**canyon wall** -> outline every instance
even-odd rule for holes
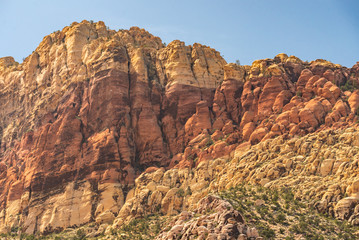
[[[280,54],[272,59],[257,60],[249,67],[226,62],[215,49],[196,43],[189,47],[177,39],[165,46],[160,39],[137,27],[116,31],[110,30],[101,22],[95,23],[83,21],[46,36],[35,51],[20,64],[10,57],[0,58],[0,126],[1,148],[0,173],[0,232],[5,232],[15,226],[21,226],[23,231],[29,234],[37,232],[47,233],[91,222],[121,224],[128,217],[144,214],[130,204],[141,205],[139,185],[145,173],[159,173],[157,183],[161,179],[164,171],[189,171],[194,168],[223,161],[218,159],[234,157],[238,147],[254,145],[279,136],[286,140],[326,129],[346,128],[356,123],[359,103],[359,91],[352,91],[359,83],[359,63],[348,68],[322,60],[304,62],[296,57]],[[170,181],[163,189],[150,188],[162,202],[161,207],[166,214],[174,214],[191,205],[176,200],[174,187],[180,187],[182,180]],[[201,175],[202,186],[197,189],[203,189],[211,177]],[[274,179],[262,176],[262,180],[248,179],[263,184]],[[189,173],[176,173],[187,179]],[[194,192],[197,185],[187,184]],[[207,194],[200,193],[194,202]],[[149,206],[154,211],[157,203]]]

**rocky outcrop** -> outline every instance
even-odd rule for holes
[[[358,81],[358,64],[350,69],[322,60],[305,63],[296,57],[279,54],[273,59],[256,60],[250,67],[227,63],[216,50],[200,44],[189,46],[177,40],[165,46],[160,39],[137,27],[116,31],[107,29],[103,22],[94,23],[83,21],[46,36],[35,51],[20,65],[10,57],[0,58],[0,120],[1,157],[0,164],[0,232],[6,232],[14,226],[21,226],[23,231],[30,234],[37,232],[47,233],[91,222],[102,224],[114,221],[114,227],[160,208],[163,214],[179,214],[184,209],[190,209],[212,189],[220,190],[239,181],[230,169],[227,174],[218,175],[232,158],[253,144],[258,151],[273,140],[279,146],[289,139],[298,141],[295,146],[303,144],[297,138],[312,132],[347,127],[357,121],[357,92],[351,92]],[[239,179],[260,184],[269,183],[293,170],[293,164],[283,161],[262,171],[255,163],[245,164],[239,173],[246,174]],[[339,165],[333,157],[314,163],[309,173],[327,177]],[[275,154],[247,153],[246,157],[256,155],[256,160],[273,158]],[[215,175],[222,181],[213,181]],[[231,171],[232,177],[225,178]]]
[[[259,185],[274,190],[290,188],[294,194],[293,199],[303,200],[322,213],[326,213],[340,220],[347,220],[353,225],[358,225],[358,211],[359,207],[357,170],[359,147],[359,133],[356,128],[349,128],[345,130],[328,130],[298,138],[286,139],[282,136],[264,141],[255,146],[241,145],[235,150],[233,157],[219,158],[212,160],[203,161],[194,169],[183,168],[185,169],[174,168],[170,170],[158,169],[142,174],[136,181],[136,185],[131,198],[126,201],[114,222],[113,229],[130,221],[134,218],[145,216],[152,213],[158,213],[166,215],[177,215],[172,225],[173,229],[165,232],[162,236],[184,234],[192,224],[198,227],[204,222],[212,221],[207,215],[203,221],[193,220],[190,212],[196,212],[197,206],[204,202],[209,193],[221,192],[232,189],[241,184]],[[180,222],[185,214],[188,222],[184,224]],[[214,215],[220,215],[224,211],[214,211]],[[208,202],[206,209],[212,209]]]
[[[93,23],[83,21],[47,36],[35,51],[20,66],[11,58],[2,58],[0,71],[2,88],[1,134],[2,163],[0,197],[0,220],[3,231],[12,226],[21,224],[27,233],[38,231],[47,232],[96,220],[108,219],[120,209],[127,193],[140,173],[149,166],[168,166],[172,156],[182,152],[189,138],[184,130],[185,123],[196,111],[196,104],[202,101],[211,102],[215,88],[223,79],[223,67],[226,63],[217,51],[201,45],[185,46],[181,41],[174,41],[165,48],[160,39],[139,28],[115,32],[107,29],[103,22]]]
[[[246,225],[244,219],[238,211],[234,209],[232,205],[229,202],[222,200],[218,197],[209,195],[208,197],[204,198],[198,203],[198,207],[192,212],[183,211],[182,213],[173,220],[172,227],[169,231],[161,233],[156,239],[191,239],[197,237],[201,239],[249,239],[247,238],[255,239],[259,238],[258,231],[254,228]],[[195,217],[196,214],[200,214],[200,217]]]

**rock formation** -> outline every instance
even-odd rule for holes
[[[244,219],[238,211],[234,209],[230,203],[220,199],[220,198],[213,196],[208,196],[200,201],[197,208],[193,213],[184,211],[176,218],[174,220],[173,227],[167,232],[162,232],[156,239],[189,239],[197,237],[200,239],[236,239],[259,238],[258,232],[255,228],[251,228],[245,225]],[[194,214],[204,214],[204,215],[196,219]]]
[[[35,51],[20,64],[10,57],[0,58],[0,139],[1,147],[0,170],[0,232],[8,232],[13,227],[21,226],[22,231],[28,234],[55,232],[93,222],[99,225],[113,223],[112,227],[118,227],[134,218],[159,211],[166,215],[180,214],[184,209],[196,211],[194,205],[212,191],[221,191],[244,181],[267,186],[281,186],[283,179],[322,189],[308,192],[318,210],[329,212],[339,219],[349,219],[353,223],[358,223],[355,169],[354,170],[357,143],[356,128],[350,128],[358,120],[359,92],[354,90],[359,83],[359,62],[350,69],[321,59],[306,63],[295,57],[280,54],[271,59],[257,60],[249,67],[226,62],[217,51],[201,44],[186,46],[183,42],[176,40],[165,46],[160,39],[137,27],[116,31],[110,30],[101,22],[95,23],[83,21],[46,36]],[[248,234],[243,230],[244,222],[240,220],[235,227],[238,234]],[[179,229],[158,236],[165,238]],[[322,178],[328,184],[322,187]],[[346,191],[351,197],[344,198]],[[189,225],[180,229],[185,232]],[[231,212],[237,217],[241,213]]]

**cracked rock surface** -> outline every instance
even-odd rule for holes
[[[197,43],[188,47],[178,39],[165,46],[160,39],[137,27],[120,31],[109,30],[103,22],[82,21],[46,36],[32,54],[19,64],[11,57],[0,58],[0,232],[7,232],[18,225],[26,234],[48,233],[93,222],[118,226],[138,216],[157,211],[170,215],[195,208],[195,204],[213,190],[219,191],[245,181],[270,187],[287,183],[300,183],[299,195],[310,189],[307,195],[319,211],[327,211],[339,219],[347,219],[353,223],[358,223],[356,170],[357,140],[356,124],[359,102],[359,92],[353,88],[359,81],[359,63],[349,68],[320,59],[308,63],[282,53],[271,59],[257,60],[249,67],[226,62],[216,50]],[[238,224],[213,233],[236,231],[247,234]]]

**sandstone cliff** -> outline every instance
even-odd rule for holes
[[[343,190],[355,182],[355,172],[346,172],[355,154],[356,137],[345,136],[349,150],[333,154],[346,146],[336,146],[331,132],[315,134],[312,140],[305,141],[299,137],[326,129],[343,129],[356,123],[359,104],[359,91],[353,91],[359,84],[359,63],[350,69],[322,60],[304,62],[295,57],[279,54],[275,58],[255,61],[251,66],[241,66],[226,62],[215,49],[198,44],[188,46],[177,40],[165,46],[160,39],[141,29],[134,27],[129,30],[110,31],[102,22],[94,23],[83,21],[46,36],[35,51],[20,65],[10,57],[0,58],[1,109],[0,114],[1,159],[0,164],[0,231],[5,232],[18,225],[27,234],[47,233],[92,222],[99,224],[113,223],[113,227],[118,227],[136,217],[159,211],[165,214],[178,214],[185,209],[195,209],[196,203],[211,191],[219,191],[244,181],[267,186],[281,185],[286,181],[300,182],[303,186],[316,186],[321,189],[307,194],[319,210],[356,222],[351,203],[358,201],[345,199],[343,194],[355,194],[356,190]],[[339,189],[331,195],[322,196],[332,188]],[[176,193],[180,190],[191,193],[186,197]],[[337,188],[333,187],[338,177],[341,182]],[[324,188],[321,182],[324,177],[328,185]],[[316,176],[302,180],[299,176]],[[243,151],[252,144],[251,151]],[[238,227],[245,223],[238,220]]]

